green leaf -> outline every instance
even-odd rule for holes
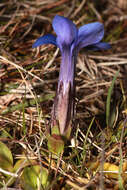
[[[6,168],[10,169],[7,167],[5,167],[7,166],[3,164],[5,163],[2,163],[2,161],[6,163],[9,163],[7,164],[13,166],[13,159],[12,154],[10,150],[4,143],[0,142],[0,167],[3,169],[8,169]]]
[[[42,167],[39,165],[33,165],[35,166],[26,167],[24,168],[21,178],[21,184],[24,190],[34,190],[41,189],[41,190],[48,186],[49,183],[48,178],[48,171],[47,169]],[[39,188],[40,187],[42,188]]]
[[[12,176],[5,172],[12,172],[13,174],[13,159],[12,154],[10,150],[4,143],[0,142],[0,168],[3,169],[3,172],[1,172],[0,179],[0,187],[3,186],[3,180],[6,184],[11,177]],[[10,181],[7,186],[10,186],[14,181],[14,179]]]
[[[13,139],[13,138],[9,133],[7,130],[9,129],[6,129],[6,130],[2,128],[1,130],[0,137],[1,138],[8,138]]]
[[[51,134],[54,135],[52,134],[59,135],[60,135],[60,131],[58,126],[56,125],[55,127],[54,125],[51,129]]]
[[[31,165],[36,165],[37,164],[36,160],[31,160],[33,159],[30,160],[26,158],[25,159],[21,159],[17,161],[16,162],[14,166],[14,172],[16,172],[19,168],[22,169]],[[23,154],[23,156],[24,156],[24,155]]]
[[[108,92],[106,104],[106,122],[107,126],[109,126],[110,114],[110,108],[111,96],[113,91],[114,85],[119,73],[119,71],[117,71],[112,81],[111,85],[108,90]]]
[[[54,135],[56,134],[53,135],[48,137],[48,147],[49,151],[57,155],[59,155],[63,152],[64,148],[64,141],[60,135]]]

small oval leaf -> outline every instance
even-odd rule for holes
[[[0,160],[2,160],[4,161],[5,160],[7,162],[9,162],[7,163],[13,166],[13,159],[12,154],[10,150],[5,144],[0,141]],[[1,162],[1,161],[0,162],[0,168],[2,163]]]
[[[48,170],[45,168],[39,166],[41,165],[33,165],[35,166],[26,167],[24,168],[21,178],[21,183],[24,190],[36,190],[40,188],[38,187],[42,187],[41,189],[45,188],[49,183],[48,180]]]

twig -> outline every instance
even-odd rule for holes
[[[15,173],[10,172],[5,170],[1,168],[0,167],[0,172],[1,172],[7,175],[14,177],[18,177],[19,176]]]
[[[44,83],[44,81],[37,76],[30,72],[26,70],[22,67],[18,65],[11,61],[10,61],[4,57],[2,56],[0,56],[0,61],[6,64],[8,64],[12,65],[18,69],[19,69],[25,72],[26,73],[27,73],[33,77],[34,77],[38,80]]]
[[[115,62],[102,62],[98,64],[97,63],[97,67],[106,66],[112,66],[119,65],[123,65],[127,64],[127,60],[123,61]]]
[[[72,15],[71,18],[74,18],[81,10],[85,4],[86,2],[86,0],[83,0],[75,11]]]

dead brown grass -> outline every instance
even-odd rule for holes
[[[127,69],[127,34],[126,36],[127,28],[127,8],[124,0],[103,1],[99,1],[75,0],[71,1],[67,0],[35,0],[29,1],[25,0],[21,1],[9,0],[0,3],[0,98],[0,141],[6,143],[11,150],[15,161],[24,156],[31,159],[49,169],[53,176],[56,171],[58,178],[53,180],[52,184],[52,189],[79,189],[83,190],[88,189],[119,189],[118,180],[109,176],[101,175],[100,169],[101,161],[111,163],[118,166],[121,161],[119,147],[121,148],[123,162],[125,162],[127,157],[126,148],[126,107],[127,87],[126,83]],[[75,140],[65,152],[59,168],[57,168],[56,160],[52,160],[47,149],[45,132],[47,124],[50,118],[50,113],[57,84],[60,59],[59,51],[55,49],[52,45],[44,46],[39,49],[35,50],[31,48],[34,41],[40,36],[44,34],[53,32],[51,24],[53,18],[56,14],[67,16],[75,22],[78,27],[86,23],[97,21],[103,22],[105,26],[105,40],[111,43],[113,49],[102,52],[86,52],[82,50],[79,55],[76,71],[76,110],[75,127],[73,135]],[[108,132],[105,120],[105,111],[107,94],[113,78],[119,69],[119,75],[116,81],[111,101],[111,108],[113,115],[114,123]],[[11,189],[17,189],[21,186],[18,179]],[[90,123],[94,117],[92,127],[90,127]],[[124,130],[121,136],[121,131],[124,124]],[[126,180],[124,180],[124,186],[126,190]],[[99,183],[101,179],[104,183]]]

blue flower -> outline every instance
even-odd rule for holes
[[[52,44],[56,46],[60,49],[62,57],[60,68],[58,87],[56,98],[56,102],[54,104],[54,113],[53,113],[59,122],[60,130],[60,134],[65,134],[65,132],[68,128],[70,119],[71,118],[73,114],[74,94],[74,84],[75,68],[77,55],[80,49],[83,48],[90,50],[103,50],[108,49],[110,48],[110,44],[104,42],[100,42],[102,39],[104,35],[104,27],[102,23],[96,22],[84,25],[78,29],[77,28],[76,26],[72,21],[65,17],[56,15],[53,20],[52,25],[55,32],[57,36],[51,35],[53,34],[48,34],[41,37],[36,40],[32,47],[34,48],[45,44]]]
[[[104,27],[102,23],[96,22],[84,25],[78,29],[77,29],[75,25],[72,21],[65,17],[56,15],[53,20],[52,26],[57,36],[57,37],[51,34],[48,34],[38,38],[35,42],[32,47],[34,48],[45,44],[51,44],[55,45],[60,48],[62,56],[61,68],[60,69],[59,81],[63,80],[66,84],[66,82],[71,81],[72,87],[73,85],[74,71],[74,58],[75,60],[80,49],[85,47],[85,49],[92,50],[105,50],[110,48],[110,44],[102,42],[100,42],[102,39],[104,35]]]

